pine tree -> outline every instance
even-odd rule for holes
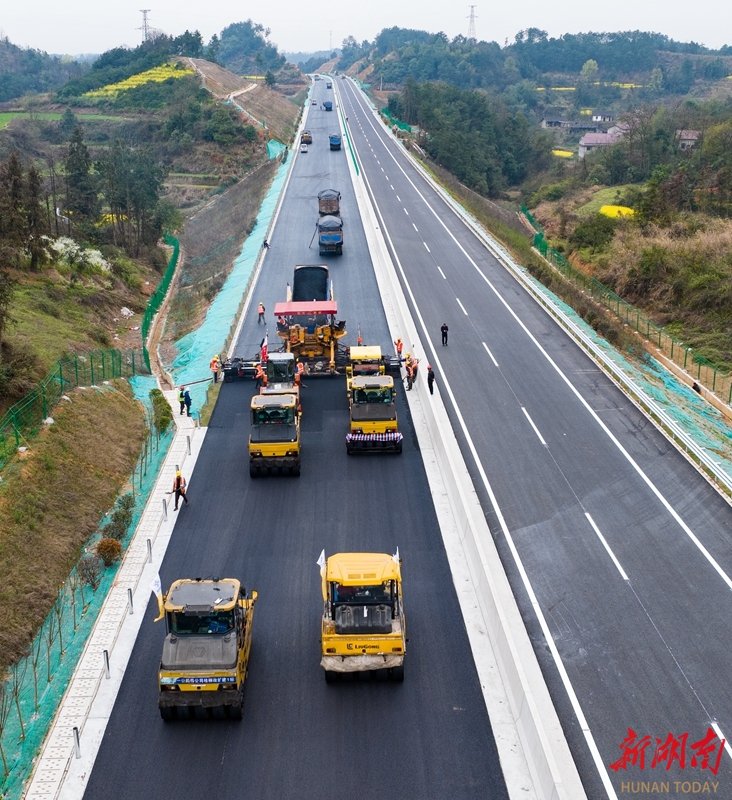
[[[91,173],[92,162],[88,149],[83,140],[83,130],[82,126],[77,126],[73,131],[64,165],[67,179],[67,208],[75,214],[87,219],[94,220],[98,215],[98,200],[94,177]]]

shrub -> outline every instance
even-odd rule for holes
[[[118,507],[131,511],[135,504],[135,500],[132,494],[129,493],[122,496],[118,499]]]
[[[122,546],[120,542],[113,538],[104,538],[97,544],[96,551],[97,555],[103,561],[105,566],[108,567],[120,560],[122,556]]]
[[[615,219],[596,212],[586,220],[579,223],[569,238],[569,243],[579,248],[588,247],[594,251],[602,249],[608,245],[613,238],[617,223]]]
[[[157,432],[160,436],[166,431],[172,422],[172,412],[170,406],[162,392],[158,389],[154,389],[150,391],[149,396],[153,406],[154,424]]]
[[[90,553],[84,556],[80,561],[77,568],[78,573],[83,583],[90,586],[95,590],[98,587],[103,569],[103,561],[98,555]]]

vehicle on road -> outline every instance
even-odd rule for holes
[[[312,144],[313,140],[312,135],[309,130],[303,130],[301,134],[301,144]]]
[[[334,189],[326,189],[318,192],[318,204],[320,216],[331,215],[336,216],[340,216],[340,205],[341,193]]]
[[[316,105],[317,107],[317,100],[313,99],[312,101],[312,105]]]
[[[329,135],[330,150],[341,150],[341,133],[333,133]]]
[[[397,552],[395,556],[379,553],[338,553],[325,560],[324,552],[318,562],[321,566],[322,597],[324,602],[321,628],[321,662],[328,684],[347,674],[368,673],[377,679],[403,681],[407,637],[402,597],[401,560]]]
[[[324,110],[327,111],[332,111],[332,101],[324,101]]]
[[[254,478],[264,475],[290,475],[299,476],[301,471],[300,444],[300,414],[298,397],[292,393],[283,394],[262,394],[253,396],[250,403],[251,419],[249,450],[250,477]]]
[[[260,389],[260,394],[269,396],[285,394],[292,394],[296,396],[299,408],[300,390],[299,381],[296,377],[295,357],[292,353],[282,352],[270,352],[267,357],[266,365],[266,383]]]
[[[321,216],[316,223],[317,227],[319,250],[319,255],[335,254],[340,256],[343,252],[343,223],[341,218],[336,216],[329,215],[325,216]]]
[[[162,599],[167,631],[159,671],[159,692],[158,705],[162,719],[166,721],[189,718],[204,719],[209,717],[241,719],[243,710],[243,688],[247,676],[252,636],[253,609],[258,594],[254,590],[249,597],[238,579],[184,579],[175,581]]]
[[[300,152],[303,153],[307,153],[308,151],[308,144],[307,144],[303,142],[300,146]]]
[[[394,378],[389,375],[377,375],[372,377],[360,376],[352,378],[349,396],[350,418],[350,429],[346,437],[346,448],[349,455],[356,453],[402,453],[403,435],[399,432],[395,399]]]
[[[332,89],[332,83],[331,81],[327,81],[326,84],[326,88],[328,89]]]

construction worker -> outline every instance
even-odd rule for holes
[[[418,373],[419,359],[413,357],[411,361],[413,381],[416,381]]]
[[[255,368],[255,373],[254,378],[257,382],[258,386],[267,386],[267,376],[262,364],[258,363]]]
[[[303,376],[305,372],[305,365],[298,360],[296,364],[295,379],[295,384],[300,385]]]
[[[410,358],[407,358],[406,365],[407,391],[409,391],[412,389],[414,377],[413,363]]]
[[[187,416],[191,418],[191,411],[192,399],[189,390],[186,389],[184,393],[184,404],[186,408]]]
[[[182,498],[185,502],[186,507],[189,503],[186,494],[186,481],[179,470],[175,474],[173,491],[175,498],[174,510],[177,511],[180,498]]]
[[[262,302],[259,302],[258,307],[258,323],[266,323],[265,318],[265,308]]]
[[[402,339],[399,337],[394,343],[396,350],[397,355],[400,360],[402,355],[403,345]]]
[[[428,386],[430,394],[433,395],[433,386],[435,379],[435,374],[431,365],[428,364],[427,369],[428,370],[427,374]]]
[[[217,382],[218,374],[220,366],[219,357],[218,353],[211,359],[210,366],[210,370],[211,368],[213,378],[211,379],[215,385]]]
[[[445,322],[441,327],[442,345],[447,347],[448,341],[448,327]]]
[[[180,415],[183,415],[185,410],[185,387],[180,385],[178,395],[178,399],[180,406]]]

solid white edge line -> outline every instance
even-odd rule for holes
[[[727,737],[723,733],[720,727],[717,722],[711,722],[711,726],[717,734],[721,741],[725,741],[724,747],[725,751],[730,758],[732,758],[732,748]]]
[[[624,581],[629,581],[629,578],[604,537],[589,513],[585,512],[585,515],[596,534],[605,548],[622,577]]]
[[[461,309],[466,316],[468,316],[468,312],[467,311],[461,302],[459,298],[456,298],[456,300]]]
[[[482,342],[482,344],[491,359],[496,367],[499,367],[499,365],[492,353],[485,342]]]
[[[447,280],[445,275],[442,269],[438,266],[437,267],[443,279]]]
[[[487,492],[498,522],[508,545],[534,612],[539,623],[564,687],[574,711],[599,775],[609,799],[618,800],[608,772],[555,642],[524,565],[487,476],[455,397],[449,384],[445,381],[445,390],[449,397],[484,487]],[[407,180],[434,214],[439,217],[419,191],[393,155],[391,156]],[[437,354],[410,289],[410,295],[418,315],[424,333]],[[480,271],[454,237],[450,234],[471,263]],[[505,302],[485,276],[482,276],[501,300]],[[366,117],[379,138],[381,137],[371,119]],[[436,354],[434,359],[444,376],[444,372],[439,365],[440,359]],[[363,110],[363,105],[357,92],[355,97]],[[401,269],[402,278],[409,287],[405,274]],[[382,140],[382,144],[391,155],[391,152]],[[388,232],[384,227],[384,232],[391,241]],[[522,325],[530,337],[530,332]],[[539,343],[534,339],[535,344],[540,347]]]
[[[521,409],[532,428],[542,444],[547,448],[547,444],[537,427],[533,421],[525,407],[521,407]]]

